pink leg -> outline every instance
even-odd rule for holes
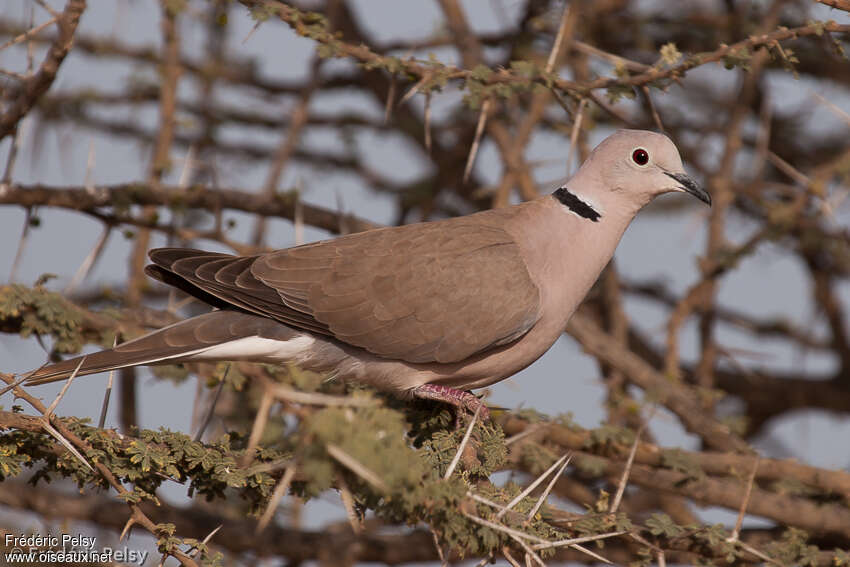
[[[471,413],[479,410],[479,416],[482,421],[486,421],[490,418],[489,410],[484,403],[468,391],[464,391],[436,384],[425,384],[412,389],[413,396],[417,398],[437,401],[449,404],[461,410],[465,410]]]

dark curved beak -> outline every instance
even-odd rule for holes
[[[710,194],[695,181],[685,173],[673,173],[665,171],[665,174],[672,178],[680,184],[679,190],[689,193],[710,206],[712,204]]]

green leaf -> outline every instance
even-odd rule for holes
[[[654,513],[647,519],[646,524],[652,534],[657,536],[662,535],[668,538],[673,538],[678,537],[685,533],[685,529],[674,522],[671,517],[663,513]]]

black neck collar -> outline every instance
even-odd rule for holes
[[[592,206],[582,200],[565,186],[562,186],[552,194],[557,200],[571,211],[580,217],[588,219],[594,222],[598,222],[602,215],[595,210]]]

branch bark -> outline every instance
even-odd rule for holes
[[[62,63],[73,45],[74,34],[76,30],[81,16],[86,7],[86,0],[68,0],[60,17],[57,21],[58,33],[38,71],[31,77],[27,78],[16,90],[17,94],[14,101],[0,116],[0,140],[14,132],[22,118],[30,111],[40,98],[52,85]]]

